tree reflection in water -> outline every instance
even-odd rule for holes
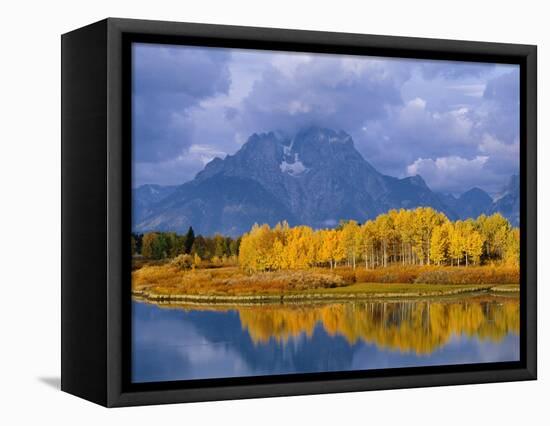
[[[228,309],[238,311],[243,330],[247,331],[255,344],[267,343],[271,339],[284,342],[303,333],[310,338],[319,323],[329,335],[342,335],[351,345],[360,340],[374,344],[382,348],[422,354],[429,354],[449,341],[453,336],[462,335],[498,342],[509,333],[519,334],[519,298],[488,297],[486,298],[472,298],[456,301],[450,300],[422,301],[382,301],[326,304],[322,305],[266,305],[251,307],[236,307]]]
[[[152,304],[134,301],[132,327],[132,381],[140,382],[321,372],[394,368],[422,366],[514,361],[519,359],[519,298],[487,295],[452,299],[345,302],[318,304],[282,304],[241,306]]]

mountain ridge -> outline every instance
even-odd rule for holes
[[[189,225],[205,235],[216,233],[238,235],[249,230],[255,222],[272,224],[285,219],[292,225],[303,224],[317,228],[334,226],[342,219],[368,220],[392,208],[410,208],[428,206],[444,213],[451,219],[461,218],[464,213],[455,211],[460,204],[453,206],[439,194],[434,193],[420,175],[398,178],[385,175],[376,170],[356,149],[352,137],[345,132],[317,127],[311,127],[298,132],[291,138],[277,132],[254,133],[235,154],[213,159],[189,182],[165,190],[164,197],[152,197],[148,205],[142,187],[136,188],[134,194],[138,207],[134,212],[133,228],[137,233],[152,230],[184,232]],[[488,194],[477,188],[468,196],[474,200],[473,213],[486,207]],[[158,186],[152,186],[155,195],[163,190]]]

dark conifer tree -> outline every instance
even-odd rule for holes
[[[193,246],[193,244],[195,240],[195,236],[193,228],[190,226],[187,233],[185,237],[185,253],[188,254],[190,253]]]

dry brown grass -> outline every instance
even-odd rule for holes
[[[222,294],[226,295],[282,293],[289,292],[323,288],[331,288],[346,285],[343,279],[338,275],[325,272],[309,271],[282,271],[257,273],[250,275],[235,267],[223,267],[211,269],[200,269],[189,271],[183,271],[170,265],[162,266],[146,266],[132,273],[132,289],[137,292],[144,291],[162,294]]]
[[[234,266],[217,267],[205,269],[183,270],[171,264],[148,264],[132,272],[132,287],[135,294],[181,295],[226,295],[230,296],[249,295],[268,295],[341,288],[342,292],[362,284],[377,284],[376,291],[382,291],[384,286],[391,284],[387,289],[395,292],[395,285],[399,284],[406,287],[411,291],[420,286],[428,286],[514,284],[519,282],[519,272],[516,268],[497,266],[472,267],[394,266],[372,270],[344,268],[338,268],[333,271],[321,268],[267,272],[249,274]]]
[[[470,267],[437,269],[425,271],[416,277],[414,281],[416,283],[455,284],[515,284],[519,283],[519,269],[514,267],[495,267],[489,266],[487,267]]]
[[[132,271],[135,271],[140,269],[146,266],[159,266],[164,265],[170,262],[170,259],[155,260],[146,258],[144,257],[136,257],[138,256],[132,258]]]
[[[372,269],[358,268],[354,271],[348,268],[336,268],[335,273],[341,275],[346,282],[351,283],[355,282],[359,283],[363,282],[368,283],[417,283],[440,284],[492,284],[519,283],[519,269],[515,267],[501,266],[492,265],[488,266],[451,267],[447,266],[392,266],[385,268]]]

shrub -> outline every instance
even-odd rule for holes
[[[376,283],[413,283],[420,273],[424,270],[423,267],[417,266],[392,266],[392,267],[373,269],[357,269],[355,273],[357,282]]]
[[[492,267],[478,267],[468,268],[464,267],[462,268],[448,268],[441,270],[426,271],[422,273],[415,279],[414,283],[449,284],[504,284],[519,283],[519,271],[517,268],[503,267],[498,268]]]
[[[192,269],[191,268],[194,264],[192,255],[187,254],[181,254],[177,256],[170,262],[170,265],[182,270]]]
[[[335,267],[334,272],[337,276],[341,277],[346,284],[352,284],[356,282],[356,273],[353,269],[349,268],[336,268]]]

